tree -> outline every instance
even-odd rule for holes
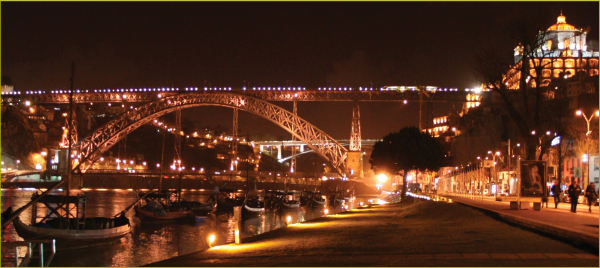
[[[442,145],[436,140],[428,134],[420,132],[417,127],[406,127],[397,132],[386,135],[382,140],[375,143],[369,162],[376,173],[381,172],[397,175],[402,174],[403,176],[402,200],[405,200],[407,185],[407,180],[406,175],[409,171],[414,170],[424,171],[429,170],[436,170],[444,165],[446,155]]]
[[[2,139],[6,142],[2,142],[2,151],[9,155],[23,160],[23,164],[31,166],[35,166],[35,163],[27,163],[30,153],[39,152],[40,147],[35,138],[34,137],[33,131],[29,124],[28,120],[22,112],[17,108],[13,106],[3,106],[1,115],[2,129],[1,133]]]
[[[550,78],[545,78],[543,71],[553,63],[555,57],[552,50],[543,49],[548,38],[548,33],[540,29],[547,29],[549,14],[543,9],[534,10],[528,9],[514,12],[505,25],[505,29],[510,35],[516,46],[515,52],[516,58],[512,58],[511,52],[499,54],[493,46],[487,46],[476,56],[475,73],[485,85],[500,97],[508,114],[513,122],[518,134],[518,140],[523,141],[525,149],[525,158],[530,159],[541,159],[542,155],[550,148],[550,138],[544,133],[552,127],[553,132],[561,132],[555,121],[559,117],[547,116],[548,104],[544,96]]]

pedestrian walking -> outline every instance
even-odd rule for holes
[[[598,193],[596,193],[594,184],[595,183],[591,182],[590,183],[587,187],[585,193],[585,197],[587,197],[589,209],[589,212],[592,212],[591,206],[592,207],[598,197]]]
[[[582,191],[580,186],[577,180],[573,179],[572,178],[571,183],[571,184],[568,189],[569,193],[569,196],[571,204],[571,212],[576,213],[576,208],[578,203],[578,199]]]
[[[551,189],[551,191],[553,194],[555,206],[555,210],[557,208],[560,198],[562,191],[559,186],[557,181],[554,181],[554,183]]]

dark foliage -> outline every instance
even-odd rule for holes
[[[374,148],[369,161],[376,172],[384,172],[392,174],[398,174],[402,172],[403,175],[412,170],[418,170],[422,171],[429,170],[436,170],[445,164],[445,151],[440,143],[428,134],[420,132],[416,127],[408,127],[402,129],[398,132],[388,134],[382,140],[375,143]],[[403,184],[402,197],[405,196],[407,184],[406,180],[406,176],[403,176]]]

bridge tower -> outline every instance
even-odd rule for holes
[[[65,125],[63,128],[63,132],[62,139],[60,145],[61,148],[69,148],[69,145],[73,144],[73,145],[77,143],[77,123],[75,115],[75,111],[70,109],[69,112],[71,115],[66,117],[65,121]],[[71,122],[69,125],[69,118],[71,118]],[[71,133],[69,134],[69,129],[72,129]],[[69,142],[69,138],[67,137],[70,136],[70,144]]]
[[[351,133],[349,149],[347,153],[347,161],[346,165],[347,169],[347,175],[350,177],[355,177],[364,178],[363,165],[363,154],[361,150],[361,140],[360,117],[360,113],[358,101],[354,102],[352,121]]]

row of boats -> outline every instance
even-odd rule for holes
[[[122,237],[131,231],[130,222],[125,215],[129,209],[134,208],[137,217],[143,222],[166,222],[188,220],[199,222],[205,221],[209,213],[219,214],[233,213],[234,207],[242,207],[242,219],[262,216],[266,211],[279,212],[298,210],[301,206],[311,209],[324,209],[326,205],[338,207],[343,205],[353,197],[345,196],[340,192],[333,192],[327,200],[321,192],[305,191],[300,192],[274,191],[269,190],[265,192],[253,191],[242,192],[231,189],[217,189],[205,202],[192,202],[181,199],[181,193],[174,191],[152,191],[138,194],[139,199],[120,213],[112,217],[86,217],[85,210],[88,198],[84,195],[75,196],[47,195],[41,197],[36,192],[32,198],[32,215],[30,224],[24,223],[18,215],[12,215],[12,207],[2,213],[3,229],[6,221],[10,220],[19,236],[25,239],[56,239],[58,248],[65,248],[87,246],[99,243],[106,243]],[[47,208],[42,213],[38,213],[41,204]]]

